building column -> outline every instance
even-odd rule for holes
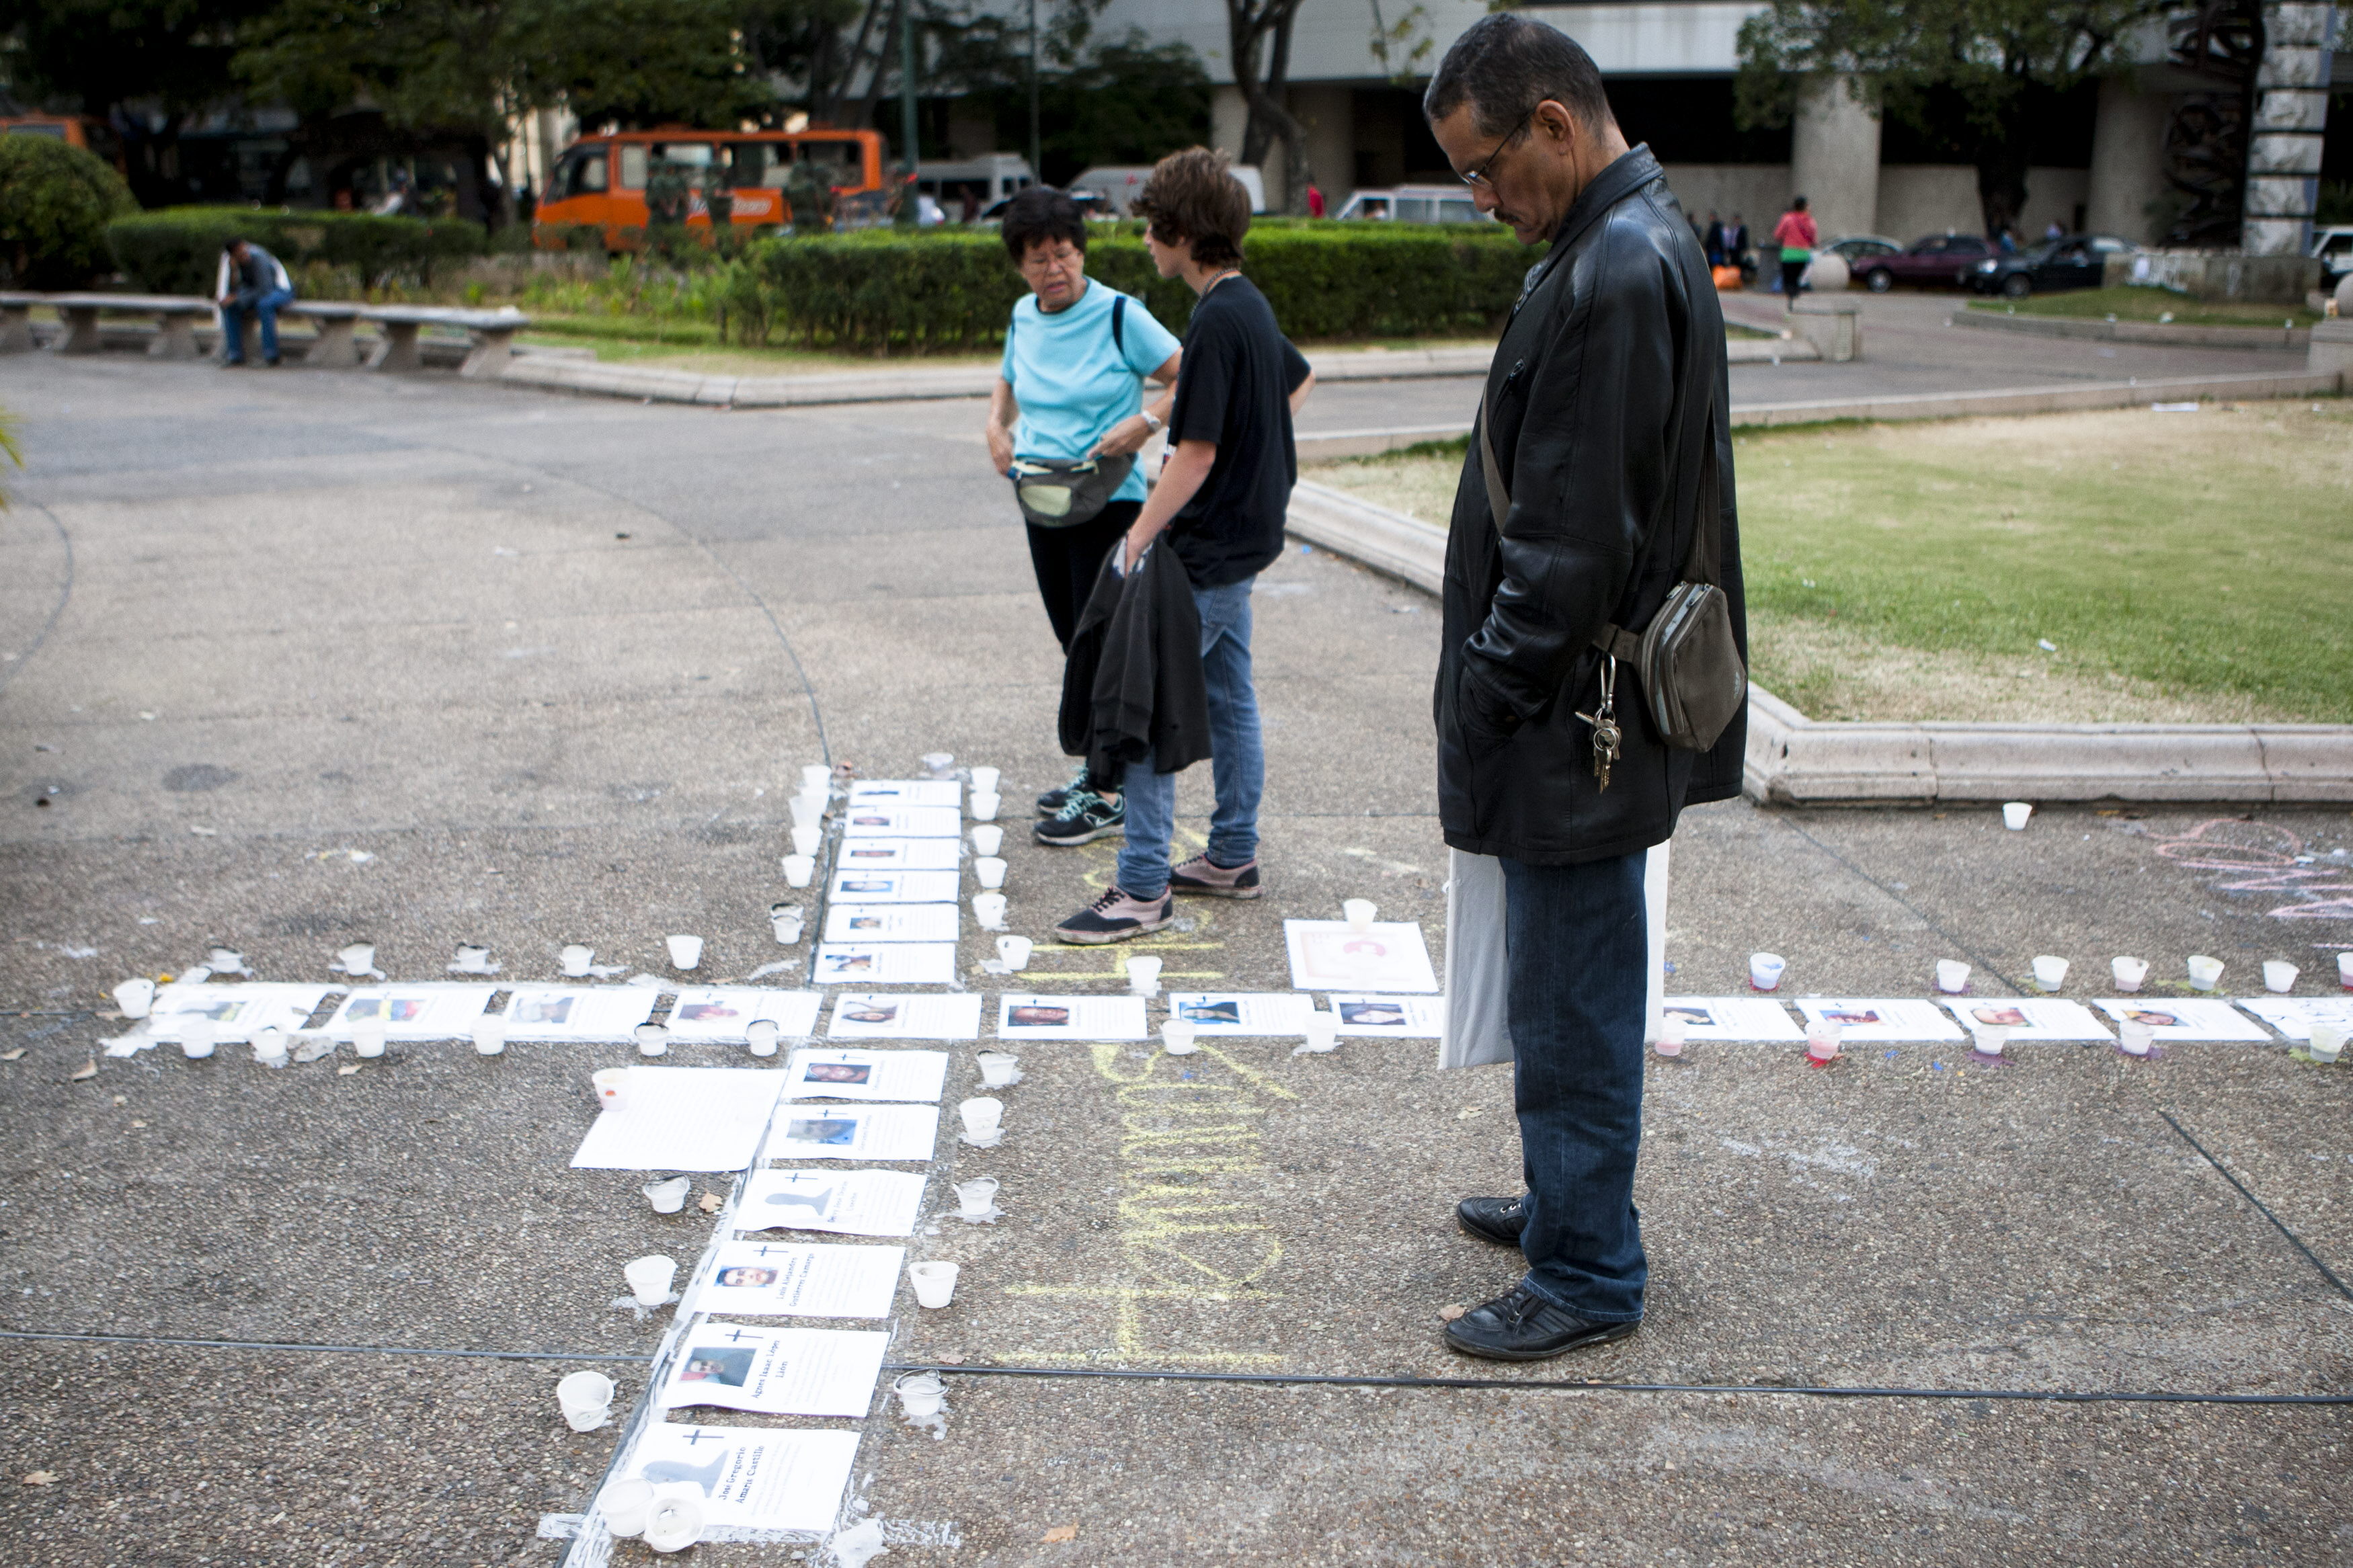
[[[2162,238],[2162,202],[2167,191],[2164,142],[2170,103],[2164,96],[2141,92],[2128,77],[2101,81],[2091,166],[2085,226],[2090,232],[2113,235],[2145,245]]]
[[[2332,67],[2335,20],[2333,5],[2294,1],[2264,5],[2266,47],[2257,79],[2258,103],[2250,134],[2242,248],[2253,255],[2302,255],[2309,249],[2316,205]]]
[[[1292,113],[1302,122],[1306,133],[1306,153],[1311,179],[1325,196],[1329,212],[1335,212],[1354,188],[1354,91],[1349,87],[1320,84],[1292,85],[1288,96]]]
[[[1844,77],[1824,75],[1809,78],[1799,88],[1793,129],[1791,174],[1794,194],[1807,196],[1821,240],[1876,232],[1881,126],[1878,112],[1855,100]],[[1761,232],[1769,227],[1770,219],[1755,226]]]

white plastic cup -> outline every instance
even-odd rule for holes
[[[2348,990],[2353,990],[2353,951],[2341,951],[2337,955],[2337,969],[2341,986]]]
[[[645,1058],[660,1058],[669,1053],[669,1031],[663,1025],[649,1022],[637,1026],[634,1032],[634,1037],[639,1055]]]
[[[156,989],[153,980],[135,976],[113,987],[112,995],[118,1008],[128,1019],[143,1019],[150,1016]]]
[[[974,822],[986,823],[995,821],[1001,805],[1001,796],[997,792],[974,790],[969,796],[969,813]]]
[[[936,752],[923,754],[923,764],[929,774],[934,778],[945,778],[952,768],[955,761],[953,754],[945,752]]]
[[[567,978],[584,978],[588,976],[595,955],[594,948],[581,944],[572,944],[565,947],[559,955],[561,973]]]
[[[804,889],[809,886],[814,873],[814,857],[808,854],[797,853],[781,858],[782,868],[789,886],[796,889]]]
[[[216,1047],[217,1031],[215,1019],[202,1015],[193,1015],[183,1018],[178,1026],[181,1047],[185,1057],[190,1059],[204,1059],[213,1056]]]
[[[2263,971],[2266,990],[2275,994],[2286,994],[2292,990],[2299,973],[2297,965],[2284,961],[2264,961]]]
[[[2003,1054],[2011,1032],[2009,1026],[1981,1026],[1974,1031],[1972,1047],[1978,1054],[1998,1057]]]
[[[2119,992],[2130,994],[2138,992],[2146,977],[2149,966],[2147,961],[2134,957],[2119,955],[2112,959],[2111,967],[2112,977]]]
[[[250,1041],[253,1058],[256,1062],[279,1067],[285,1066],[290,1058],[290,1045],[284,1031],[275,1026],[265,1026],[255,1033]]]
[[[1374,901],[1362,899],[1348,899],[1343,902],[1344,919],[1349,930],[1356,934],[1363,934],[1369,931],[1377,911]]]
[[[608,1420],[616,1386],[610,1376],[591,1370],[572,1373],[557,1382],[555,1392],[565,1423],[574,1433],[596,1430]]]
[[[944,1407],[945,1389],[942,1381],[934,1373],[923,1372],[904,1374],[892,1385],[903,1415],[911,1420],[928,1420],[939,1415]]]
[[[501,1015],[485,1015],[473,1021],[470,1032],[477,1055],[491,1057],[501,1055],[507,1047],[508,1020]]]
[[[672,1178],[647,1183],[640,1188],[657,1215],[670,1215],[681,1212],[691,1189],[691,1177],[680,1175]]]
[[[2154,1031],[2151,1026],[2136,1020],[2126,1020],[2120,1026],[2120,1048],[2126,1054],[2136,1057],[2147,1057],[2154,1046]]]
[[[982,889],[995,890],[1004,886],[1008,864],[1002,858],[991,856],[976,857],[974,866],[976,878]]]
[[[803,795],[792,797],[788,803],[794,829],[797,833],[803,831],[815,832],[820,829],[825,802],[820,798]]]
[[[355,976],[372,973],[375,967],[375,949],[373,943],[353,943],[339,950],[338,961],[345,973]]]
[[[2187,962],[2189,980],[2193,988],[2201,992],[2211,992],[2214,990],[2225,967],[2224,962],[2207,955],[2190,955]]]
[[[1654,1049],[1660,1056],[1672,1058],[1681,1057],[1687,1044],[1683,1025],[1678,1019],[1662,1022],[1660,1035],[1654,1044]]]
[[[1033,942],[1027,937],[1008,934],[998,937],[997,944],[999,958],[1009,972],[1018,973],[1026,970],[1033,951]]]
[[[665,939],[672,967],[684,971],[691,971],[699,967],[704,943],[700,935],[685,934],[671,934]]]
[[[651,1307],[661,1305],[668,1300],[677,1268],[675,1260],[666,1256],[652,1255],[634,1259],[624,1266],[624,1276],[635,1300],[639,1306]]]
[[[1009,905],[1007,899],[1001,892],[985,891],[973,895],[972,905],[976,921],[984,931],[1003,931]]]
[[[2035,984],[2045,993],[2054,993],[2062,988],[2070,967],[2069,960],[2063,957],[2045,954],[2036,956],[2031,963]]]
[[[802,792],[823,795],[829,792],[832,775],[831,769],[827,763],[807,764],[801,770]]]
[[[976,765],[970,769],[971,786],[974,792],[994,794],[997,792],[1001,774],[999,769],[992,766]]]
[[[1763,992],[1771,992],[1777,989],[1786,970],[1787,959],[1776,953],[1758,952],[1751,954],[1749,960],[1749,976],[1752,988]]]
[[[477,944],[461,944],[455,951],[453,966],[458,972],[471,973],[491,973],[490,948]]]
[[[1130,991],[1138,996],[1150,997],[1157,994],[1163,961],[1156,956],[1131,955],[1125,959],[1125,971]]]
[[[642,1539],[647,1546],[657,1552],[669,1553],[682,1551],[695,1544],[702,1534],[706,1515],[704,1493],[699,1481],[657,1486],[646,1511]]]
[[[967,1141],[994,1140],[1002,1133],[1003,1102],[992,1097],[976,1097],[960,1101],[958,1110]]]
[[[2011,831],[2023,831],[2035,809],[2030,802],[2009,802],[2002,806],[2002,816],[2005,827]]]
[[[2338,1060],[2345,1040],[2345,1029],[2338,1025],[2316,1021],[2310,1026],[2306,1051],[2315,1062],[2332,1063]]]
[[[639,1477],[613,1480],[597,1494],[595,1506],[608,1532],[618,1538],[634,1538],[643,1533],[648,1511],[653,1500],[653,1485]]]
[[[822,841],[822,831],[818,826],[796,826],[789,831],[794,853],[814,857]]]
[[[1826,1021],[1816,1025],[1809,1030],[1807,1041],[1807,1056],[1815,1062],[1829,1062],[1841,1056],[1841,1026]]]
[[[592,1075],[592,1086],[602,1110],[614,1112],[621,1111],[627,1104],[628,1068],[602,1069]]]
[[[353,1028],[353,1046],[355,1057],[371,1059],[381,1058],[385,1054],[388,1030],[382,1020],[367,1020],[356,1024]]]
[[[959,1203],[958,1217],[967,1222],[979,1223],[992,1218],[997,1213],[995,1199],[1000,1184],[995,1177],[981,1177],[953,1185]]]
[[[993,1089],[1008,1088],[1018,1081],[1018,1057],[1010,1053],[990,1050],[981,1050],[976,1053],[976,1059],[980,1070],[983,1088]]]
[[[1194,1054],[1199,1049],[1197,1040],[1197,1026],[1191,1020],[1171,1017],[1164,1022],[1162,1028],[1163,1049],[1167,1055],[1180,1057]]]
[[[1953,960],[1939,960],[1936,965],[1936,982],[1939,992],[1949,994],[1959,994],[1967,989],[1971,966],[1964,962]]]
[[[745,1026],[749,1053],[756,1058],[771,1058],[777,1054],[779,1047],[780,1026],[775,1019],[754,1019]]]
[[[772,933],[778,945],[790,946],[797,944],[804,932],[804,915],[796,908],[786,913],[772,915]]]
[[[1001,851],[1005,829],[1000,826],[990,824],[976,825],[970,831],[970,840],[977,857],[996,857]]]
[[[1312,1054],[1326,1054],[1335,1049],[1338,1020],[1336,1014],[1313,1009],[1307,1016],[1303,1032],[1305,1050]]]
[[[934,1310],[946,1308],[952,1300],[959,1270],[957,1263],[943,1261],[927,1261],[910,1265],[907,1273],[919,1306]]]

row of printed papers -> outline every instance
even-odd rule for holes
[[[828,883],[828,899],[840,905],[871,904],[936,904],[954,907],[959,897],[959,874],[954,869],[852,868],[838,868]]]
[[[836,851],[835,867],[839,872],[885,870],[928,871],[953,871],[958,868],[963,846],[959,840],[949,838],[873,839],[846,840]]]
[[[245,982],[234,984],[172,984],[160,987],[152,1005],[146,1032],[152,1039],[176,1043],[182,1039],[185,1022],[201,1016],[212,1020],[216,1040],[229,1043],[246,1041],[265,1026],[290,1032],[300,1030],[334,986],[297,984]],[[491,994],[483,987],[471,1009],[478,1016]]]
[[[964,787],[959,780],[857,780],[849,785],[848,795],[850,806],[899,806],[962,809]]]
[[[2112,1041],[2112,1026],[2130,1022],[2147,1025],[2157,1039],[2184,1042],[2262,1042],[2271,1037],[2237,1008],[2242,1005],[2293,1039],[2305,1039],[2313,1018],[2353,1025],[2353,1002],[2272,996],[2232,1002],[2221,998],[2105,998],[2086,1004],[2052,996],[2009,998],[1793,998],[1804,1027],[1834,1022],[1848,1043],[1958,1043],[1971,1028],[2006,1026],[2016,1043]],[[1805,1036],[1779,1002],[1763,997],[1676,997],[1665,999],[1665,1016],[1692,1041],[1795,1042]]]
[[[1294,990],[1430,994],[1440,989],[1418,921],[1375,921],[1360,931],[1343,921],[1285,920],[1284,928]]]
[[[830,1038],[971,1040],[978,1038],[982,996],[976,993],[923,994],[843,993],[837,996],[828,1033]]]
[[[1016,1040],[1139,1041],[1146,1038],[1145,999],[1134,995],[1063,996],[1006,994],[1000,995],[997,1032],[1000,1037]]]
[[[953,983],[956,974],[956,948],[955,942],[842,943],[829,942],[818,947],[811,963],[811,983],[818,984],[853,984],[934,985]]]
[[[816,992],[770,989],[754,986],[691,986],[680,988],[667,1023],[675,1040],[740,1043],[747,1039],[748,1026],[760,1019],[776,1023],[780,1037],[803,1039],[814,1034],[823,998]]]
[[[795,1100],[821,1099],[937,1103],[942,1095],[949,1058],[946,1052],[918,1050],[875,1050],[837,1047],[796,1049],[787,1063],[786,1099]]]
[[[963,830],[962,812],[955,806],[902,805],[887,803],[863,804],[853,800],[840,815],[845,842],[875,839],[931,838],[954,841],[961,837]]]

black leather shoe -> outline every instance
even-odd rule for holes
[[[1526,1219],[1523,1197],[1482,1196],[1467,1198],[1459,1202],[1456,1212],[1460,1227],[1469,1235],[1496,1245],[1517,1247]]]
[[[1524,1362],[1549,1359],[1579,1349],[1632,1335],[1640,1322],[1594,1322],[1546,1300],[1521,1285],[1506,1295],[1472,1310],[1444,1327],[1444,1338],[1451,1350],[1486,1359]]]

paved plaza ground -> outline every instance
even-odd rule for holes
[[[760,414],[569,399],[455,381],[16,356],[0,372],[31,462],[0,525],[0,1327],[16,1337],[0,1369],[0,1563],[33,1566],[555,1564],[541,1516],[580,1513],[613,1454],[614,1432],[566,1432],[551,1386],[603,1356],[632,1401],[666,1321],[614,1310],[625,1258],[701,1252],[709,1218],[649,1214],[634,1175],[565,1167],[594,1112],[586,1080],[627,1047],[415,1047],[349,1074],[153,1051],[87,1077],[107,987],[238,946],[262,978],[324,982],[336,947],[368,939],[396,978],[436,977],[458,942],[489,942],[511,980],[553,978],[561,944],[659,973],[665,931],[702,931],[713,979],[767,964],[787,794],[805,763],[903,777],[928,751],[1002,767],[1013,803],[1064,775],[1051,733],[1060,675],[1015,517],[964,402]],[[1641,1202],[1654,1276],[1644,1331],[1598,1352],[1523,1369],[1461,1360],[1439,1343],[1440,1311],[1506,1289],[1515,1259],[1455,1231],[1451,1203],[1516,1179],[1507,1072],[1436,1072],[1431,1044],[1349,1041],[1322,1058],[1255,1039],[1179,1061],[1130,1047],[1027,1046],[1001,1150],[944,1149],[932,1181],[997,1175],[1006,1219],[912,1242],[964,1266],[955,1306],[894,1321],[893,1363],[955,1364],[944,1440],[880,1411],[863,1424],[854,1495],[948,1544],[894,1544],[898,1564],[2327,1563],[2353,1556],[2346,1405],[2229,1401],[2344,1392],[2353,1331],[2353,1069],[2316,1069],[2274,1046],[2181,1046],[2156,1063],[2077,1047],[2027,1047],[2001,1071],[1940,1047],[1872,1050],[1814,1071],[1788,1047],[1714,1046],[1651,1065]],[[2221,956],[2243,992],[2265,958],[2292,958],[2316,995],[2353,937],[2353,822],[2342,809],[2048,808],[2014,834],[1990,811],[1788,812],[1730,803],[1692,811],[1674,844],[1671,988],[1728,994],[1757,947],[1790,957],[1789,994],[1922,996],[1936,958],[1972,962],[1981,995],[2016,993],[2035,953],[2070,955],[2084,996],[2114,954]],[[1444,942],[1428,694],[1439,626],[1433,600],[1320,552],[1294,551],[1261,578],[1254,603],[1269,756],[1265,901],[1201,909],[1151,946],[1174,981],[1243,991],[1288,987],[1282,924],[1363,895]],[[1163,1123],[1131,1090],[1189,1081],[1241,1110],[1218,1224],[1180,1248],[1122,1195]],[[1105,882],[1113,845],[1052,853],[1008,835],[1014,929],[1039,935]],[[2094,345],[1983,336],[1983,366],[2084,374]],[[1028,980],[1039,991],[1115,989],[1117,952],[1048,949]],[[716,1564],[817,1561],[808,1545],[701,1545]],[[1736,371],[1741,377],[1900,376],[1895,363]],[[1451,382],[1394,385],[1371,418],[1451,395]],[[1207,781],[1187,780],[1184,832],[1205,826]],[[947,1099],[976,1079],[958,1047]]]

